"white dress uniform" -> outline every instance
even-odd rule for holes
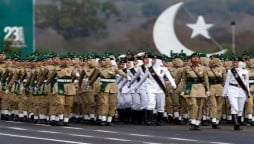
[[[241,88],[231,71],[230,69],[227,73],[227,74],[223,91],[223,96],[227,96],[230,102],[231,106],[231,114],[237,114],[238,116],[242,116],[243,112],[244,105],[246,100],[247,96],[246,92]],[[238,73],[241,79],[247,88],[249,89],[249,73],[247,69],[240,68],[236,68],[236,70]]]
[[[130,92],[132,99],[132,107],[131,105],[132,110],[140,110],[141,106],[141,100],[139,92],[139,90],[136,91],[135,88],[138,82],[137,78],[131,85],[128,85],[129,89],[130,87]],[[130,69],[127,70],[127,71],[131,78],[134,78],[135,74],[132,72],[130,71],[135,71],[135,73],[137,72],[137,68],[132,67],[134,68]]]
[[[158,114],[157,119],[159,126],[162,119],[162,116],[165,110],[165,93],[156,81],[149,70],[147,70],[145,74],[142,78],[139,84],[140,86],[147,78],[147,86],[148,102],[147,109],[150,111],[157,110]],[[176,86],[175,82],[173,78],[170,74],[167,68],[163,67],[162,61],[160,59],[156,59],[156,62],[152,67],[154,71],[157,75],[161,81],[165,86],[164,76],[167,77],[173,88],[176,88]],[[150,119],[151,121],[151,118]]]

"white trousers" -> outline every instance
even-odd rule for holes
[[[151,110],[157,110],[157,112],[164,112],[165,110],[165,94],[163,93],[148,93],[148,108],[146,109]]]
[[[238,116],[242,116],[245,102],[246,101],[246,97],[230,97],[229,95],[228,99],[229,97],[229,101],[231,106],[231,114],[237,114]]]
[[[140,93],[139,92],[140,96],[141,100],[140,109],[147,109],[148,105],[148,95],[147,90],[143,89],[139,89],[141,90],[139,91]]]
[[[130,107],[134,110],[141,110],[141,95],[138,93],[134,93],[130,94],[132,95],[132,107]]]

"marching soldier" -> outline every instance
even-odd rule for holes
[[[131,88],[132,87],[128,86],[130,82],[128,79],[123,76],[121,76],[122,81],[119,81],[118,85],[120,94],[118,95],[119,97],[120,102],[118,106],[122,109],[123,109],[122,116],[123,116],[123,120],[125,123],[129,123],[131,122],[132,110],[132,101]],[[131,59],[125,59],[126,66],[127,67],[121,70],[128,75],[131,74],[129,70],[132,68],[133,68],[133,60],[132,62],[131,57],[128,57]]]
[[[55,109],[55,114],[53,115],[58,115],[59,119],[59,123],[61,126],[63,121],[63,125],[68,126],[69,124],[69,117],[70,119],[73,103],[73,98],[76,94],[76,90],[75,86],[72,82],[73,70],[69,65],[69,58],[66,56],[62,56],[61,59],[61,63],[60,67],[56,68],[56,71],[53,71],[50,75],[47,81],[47,85],[48,84],[57,77],[57,86],[56,84],[57,90],[57,96],[54,104],[50,105]]]
[[[222,116],[222,111],[224,100],[222,96],[222,92],[226,75],[226,70],[225,68],[221,66],[221,62],[219,58],[215,56],[212,56],[210,62],[208,70],[208,75],[210,87],[210,95],[208,98],[208,102],[209,106],[210,116],[212,120],[212,128],[217,129],[221,118]]]
[[[249,97],[249,75],[248,70],[244,69],[241,67],[240,66],[240,58],[236,57],[233,57],[233,65],[232,69],[228,70],[227,74],[223,91],[223,96],[228,98],[231,105],[231,112],[234,125],[234,130],[241,130],[240,125],[240,123],[242,116],[245,102],[247,97]]]
[[[91,56],[89,56],[85,59],[87,60],[86,63],[80,73],[79,86],[81,90],[81,94],[82,108],[82,112],[84,116],[84,120],[91,123],[91,124],[95,124],[96,116],[96,103],[95,98],[96,92],[95,90],[96,86],[96,82],[91,86],[89,86],[89,83],[88,83],[91,78],[97,75],[98,75],[99,71],[98,67],[98,63],[97,63],[95,58]]]
[[[91,83],[90,86],[99,76],[101,84],[100,87],[100,93],[98,99],[99,99],[98,104],[98,114],[101,118],[100,126],[101,125],[106,125],[104,124],[111,125],[112,125],[112,119],[115,114],[116,107],[116,103],[118,88],[116,81],[116,74],[118,74],[127,78],[127,74],[120,70],[115,66],[112,66],[111,61],[108,56],[103,56],[100,63],[100,69],[99,67],[100,72],[98,76],[91,79]]]
[[[223,113],[223,119],[226,119],[227,121],[227,123],[232,123],[232,116],[230,112],[231,106],[230,108],[230,103],[228,99],[224,98]],[[223,62],[223,66],[226,70],[226,72],[232,68],[232,63],[231,59],[227,58],[229,57],[224,57]]]
[[[183,75],[183,71],[184,67],[183,66],[183,62],[180,56],[174,56],[172,62],[173,65],[171,73],[173,77],[175,80],[177,88],[172,94],[172,104],[174,120],[176,124],[181,124],[182,120],[183,110],[185,106],[185,100],[181,95],[182,90],[183,92],[183,86],[181,82],[182,77]]]
[[[148,68],[148,70],[142,78],[137,86],[138,89],[147,78],[148,80],[147,90],[148,98],[148,108],[147,106],[148,112],[148,120],[147,124],[149,125],[153,124],[152,123],[153,110],[157,110],[157,112],[156,125],[160,126],[163,125],[162,122],[163,114],[165,111],[165,107],[166,91],[164,77],[166,77],[169,81],[174,89],[176,89],[176,85],[174,80],[170,74],[167,68],[163,66],[162,62],[160,58],[161,57],[153,56],[152,59],[152,66]]]
[[[190,115],[190,122],[191,120],[190,126],[190,130],[199,130],[199,127],[201,118],[202,110],[205,100],[210,93],[209,92],[209,84],[207,72],[206,68],[200,64],[200,60],[199,53],[193,53],[191,56],[191,65],[184,68],[184,71],[182,79],[185,89],[184,94],[186,98],[186,102],[187,102]]]
[[[3,87],[6,87],[2,84],[5,84],[1,81],[3,81],[3,77],[5,73],[6,69],[5,60],[5,54],[2,52],[0,52],[0,81],[1,79],[0,84],[0,104],[1,108],[0,106],[1,110],[1,120],[3,120],[8,117],[6,117],[8,113],[8,111],[3,109],[5,107],[1,106],[3,105],[3,101],[2,101],[5,94],[5,88]]]
[[[253,117],[254,111],[254,103],[253,105],[254,101],[254,57],[252,56],[251,56],[247,58],[246,59],[247,70],[249,71],[249,83],[250,91],[250,95],[246,102],[246,108],[245,112],[247,115],[247,123],[251,125],[252,126],[254,126],[254,115]]]
[[[149,120],[152,116],[154,111],[148,110],[148,96],[147,91],[148,79],[145,79],[143,83],[140,85],[139,85],[138,89],[140,96],[141,100],[140,101],[140,109],[142,110],[141,115],[143,119],[142,118],[142,123],[144,123],[148,125],[151,125],[151,121],[148,122],[148,118]],[[139,68],[138,66],[137,72],[133,78],[132,79],[129,86],[136,81],[138,80],[136,79],[140,79],[139,81],[139,83],[142,78],[147,73],[148,69],[152,64],[151,63],[151,59],[147,53],[143,53],[145,54],[142,54],[142,63],[143,63]]]

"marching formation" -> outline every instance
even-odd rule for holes
[[[164,55],[157,55],[147,52],[135,54],[129,52],[116,58],[113,54],[105,53],[102,57],[95,54],[88,54],[81,56],[73,55],[69,54],[60,56],[54,53],[40,54],[34,54],[21,59],[19,56],[6,57],[4,53],[0,53],[0,92],[1,120],[8,120],[48,124],[55,126],[68,126],[70,122],[73,122],[104,126],[105,125],[111,126],[114,122],[118,121],[126,123],[161,126],[166,123],[172,122],[178,125],[189,124],[189,130],[199,130],[201,125],[211,125],[213,129],[219,129],[221,120],[226,120],[234,125],[234,130],[241,130],[240,125],[245,124],[254,126],[253,110],[254,82],[254,57],[244,54],[240,57],[232,56],[229,58],[223,55],[213,55],[209,57],[201,53],[194,53],[188,57],[185,53],[171,53],[171,58]]]

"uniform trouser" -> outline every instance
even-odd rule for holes
[[[71,115],[73,104],[73,97],[75,96],[71,95],[65,95],[64,98],[64,117],[65,117],[69,118]]]
[[[27,97],[27,103],[28,113],[32,113],[33,109],[34,105],[33,107],[33,96],[30,94],[28,94]]]
[[[39,113],[40,114],[47,115],[49,110],[48,111],[49,107],[48,109],[49,106],[48,101],[48,96],[38,96],[38,105],[40,106]]]
[[[121,104],[123,108],[131,108],[132,104],[132,94],[130,93],[121,93],[122,99],[123,100],[122,104]]]
[[[200,120],[202,116],[201,117],[202,111],[202,110],[205,100],[205,98],[193,97],[189,97],[187,98],[186,99],[186,100],[188,107],[190,119]]]
[[[148,95],[147,90],[143,89],[140,89],[139,93],[140,93],[141,102],[140,109],[147,109],[148,105]]]
[[[149,97],[148,102],[148,108],[146,109],[151,110],[152,110],[156,109],[158,113],[159,112],[164,112],[165,110],[165,98],[166,100],[165,95],[164,93],[148,93],[148,99]]]
[[[9,101],[8,94],[4,94],[2,95],[1,108],[3,110],[8,110],[8,105]]]
[[[22,94],[20,98],[20,100],[18,104],[18,109],[20,113],[26,111],[28,111],[28,95],[24,94]]]
[[[120,92],[117,94],[117,108],[120,109],[124,109],[124,101],[122,96]]]
[[[246,100],[245,111],[245,113],[246,115],[251,114],[252,116],[253,112],[253,97],[252,96]]]
[[[175,112],[179,113],[179,117],[180,116],[185,113],[187,113],[187,109],[186,102],[184,97],[180,96],[180,93],[173,93],[171,98],[172,102],[172,110],[175,114]]]
[[[103,92],[99,94],[98,99],[98,114],[102,116],[111,116],[111,117],[115,115],[116,105],[117,93],[111,93]]]
[[[74,113],[78,115],[81,115],[82,113],[82,101],[81,94],[79,93],[73,97],[73,102],[72,113]]]
[[[132,99],[132,103],[131,108],[134,110],[141,110],[141,95],[138,93],[131,93]]]
[[[213,118],[217,118],[215,119],[220,120],[222,116],[222,110],[224,102],[224,98],[221,96],[209,96],[207,100],[208,100],[208,105],[210,113],[210,117]]]
[[[2,101],[3,93],[0,89],[0,111],[2,108]]]
[[[50,97],[49,108],[49,115],[56,115],[63,114],[64,112],[64,104],[65,96],[61,95],[51,94],[50,95],[51,99]]]
[[[13,93],[11,93],[7,94],[9,95],[9,101],[8,106],[8,110],[17,110],[18,108],[18,95],[17,95]]]
[[[171,96],[172,102],[172,108],[173,112],[179,112],[180,108],[179,110],[180,106],[180,94],[178,92],[174,92],[173,94],[172,92],[172,98]]]
[[[32,99],[32,110],[31,110],[34,115],[34,116],[38,116],[39,114],[40,108],[40,104],[39,97],[41,96],[32,96],[31,101]]]
[[[230,103],[228,99],[224,98],[223,106],[222,110],[223,109],[222,113],[227,116],[230,116],[231,118],[231,111],[230,113],[231,108]]]
[[[172,113],[173,112],[172,105],[172,97],[171,96],[167,96],[166,98],[165,107],[167,113]]]
[[[245,102],[246,101],[246,97],[231,97],[229,96],[228,98],[230,102],[231,106],[231,114],[237,114],[237,116],[242,116]]]
[[[95,100],[95,96],[93,92],[94,91],[89,91],[81,93],[80,98],[81,96],[82,108],[82,114],[95,114],[95,108],[96,104]]]

